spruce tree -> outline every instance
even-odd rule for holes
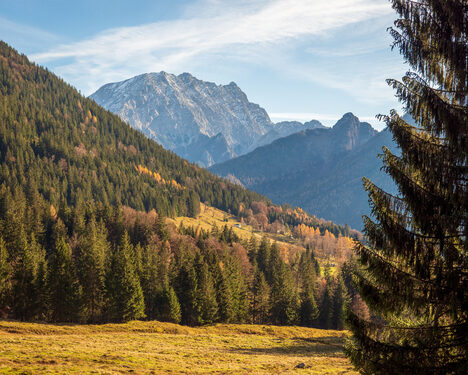
[[[48,287],[50,295],[50,304],[52,311],[52,319],[57,322],[62,322],[77,321],[80,317],[80,300],[81,290],[76,275],[70,247],[66,242],[64,237],[57,239],[57,241],[50,259],[48,275]]]
[[[257,267],[254,274],[253,287],[253,298],[251,310],[252,322],[255,323],[264,324],[269,321],[270,303],[270,288],[266,280],[264,273]]]
[[[198,287],[196,295],[197,319],[197,324],[207,324],[215,322],[217,320],[219,311],[218,303],[216,297],[216,290],[215,290],[213,277],[207,263],[205,262],[203,257],[198,255],[196,261],[197,276],[198,282]]]
[[[83,292],[82,295],[82,303],[85,315],[85,320],[92,322],[96,322],[100,320],[102,308],[103,308],[105,289],[105,260],[109,250],[109,245],[107,241],[107,231],[103,223],[96,224],[92,219],[86,226],[86,231],[79,250],[79,267],[78,271]]]
[[[316,276],[315,259],[308,248],[301,256],[299,264],[299,274],[302,282],[301,287],[300,300],[301,298],[300,313],[300,321],[302,325],[311,327],[314,323],[319,313],[316,301]]]
[[[7,306],[7,302],[10,296],[11,290],[11,273],[12,269],[10,263],[9,265],[8,252],[5,243],[2,237],[0,237],[0,314]]]
[[[125,230],[119,245],[112,255],[109,268],[106,277],[106,283],[108,303],[108,311],[109,319],[116,321],[126,321],[144,318],[145,314],[144,312],[145,308],[143,292],[137,274],[133,254],[133,248],[129,241],[128,235]]]
[[[171,285],[167,284],[160,290],[156,299],[157,302],[156,307],[156,318],[161,321],[168,322],[176,323],[180,323],[181,319],[181,307],[175,292]]]
[[[347,310],[349,304],[349,300],[344,282],[342,277],[340,273],[339,273],[336,279],[336,286],[334,292],[332,315],[332,329],[342,330],[344,327],[344,323],[345,313]]]
[[[358,285],[363,297],[373,312],[383,318],[378,322],[368,322],[350,313],[349,321],[354,337],[347,350],[352,361],[361,372],[367,374],[468,374],[468,226],[467,222],[468,202],[467,190],[468,124],[468,35],[467,22],[468,6],[466,0],[391,0],[392,4],[400,18],[390,30],[394,43],[412,68],[401,81],[388,80],[416,124],[406,121],[394,111],[383,117],[401,150],[401,156],[395,155],[385,148],[383,157],[384,167],[398,186],[399,196],[392,196],[365,179],[365,187],[369,194],[375,221],[364,217],[366,241],[356,245],[356,249],[362,268],[358,273]]]

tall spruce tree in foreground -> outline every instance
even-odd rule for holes
[[[355,246],[362,266],[357,276],[360,291],[373,312],[381,316],[383,323],[365,321],[350,313],[349,322],[354,335],[347,350],[352,361],[364,374],[468,374],[468,260],[467,228],[468,197],[467,193],[468,175],[467,157],[468,109],[468,84],[467,53],[468,4],[466,0],[392,0],[392,5],[400,17],[390,31],[398,48],[413,69],[400,82],[392,80],[388,81],[418,125],[413,127],[394,112],[384,118],[401,150],[401,156],[397,156],[384,149],[384,167],[397,184],[400,193],[399,197],[391,196],[366,179],[365,187],[369,194],[376,222],[364,217],[366,241]]]

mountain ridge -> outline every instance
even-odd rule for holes
[[[120,82],[110,83],[103,86],[89,97],[117,115],[168,149],[191,161],[197,162],[201,165],[210,165],[210,158],[218,162],[227,155],[236,155],[246,152],[256,139],[269,131],[274,126],[266,111],[257,104],[249,102],[245,94],[234,81],[226,85],[221,85],[197,79],[189,73],[183,73],[177,76],[166,72],[146,73]],[[220,132],[224,136],[228,147],[221,152],[223,156],[220,160],[216,153],[209,153],[205,158],[198,159],[201,150],[189,146],[200,141],[200,137],[207,143],[206,137],[211,138],[217,136]],[[216,146],[209,145],[208,149]]]
[[[260,147],[250,153],[210,167],[209,170],[221,176],[230,176],[232,180],[239,180],[244,186],[267,196],[277,203],[285,202],[302,207],[317,216],[342,224],[348,224],[357,229],[361,229],[361,215],[369,213],[367,195],[363,189],[361,180],[365,175],[393,191],[395,190],[390,178],[380,171],[380,162],[377,156],[384,144],[395,150],[391,136],[387,130],[378,133],[369,123],[361,122],[351,113],[346,113],[332,128],[312,129],[297,133],[277,140],[268,145]],[[349,161],[354,159],[354,164]]]

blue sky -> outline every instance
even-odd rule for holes
[[[0,38],[36,62],[47,67],[77,88],[85,95],[89,95],[105,83],[119,81],[142,73],[164,71],[176,74],[188,71],[198,78],[220,84],[236,82],[250,99],[266,109],[274,121],[289,119],[305,121],[315,118],[330,126],[343,114],[350,111],[380,129],[383,125],[374,120],[377,113],[387,113],[392,108],[400,108],[392,90],[385,83],[385,78],[400,78],[408,68],[396,50],[390,51],[391,38],[385,30],[394,23],[395,14],[387,0],[156,0],[93,0],[66,1],[60,0],[0,0]]]

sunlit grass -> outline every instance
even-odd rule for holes
[[[9,322],[0,322],[0,374],[69,374],[120,374],[124,373],[143,374],[278,374],[355,374],[348,360],[343,356],[342,347],[346,333],[340,331],[322,330],[297,327],[283,327],[252,325],[217,325],[195,328],[160,322],[132,322],[124,324],[89,325],[61,325]],[[306,369],[295,368],[300,363],[305,363]]]
[[[252,226],[238,221],[234,216],[213,207],[207,206],[202,203],[201,206],[201,211],[197,218],[183,217],[178,217],[174,219],[167,219],[178,227],[182,222],[185,227],[193,227],[197,228],[199,226],[204,230],[212,231],[211,230],[215,224],[220,229],[226,225],[234,231],[234,233],[242,239],[248,240],[253,236],[259,240],[264,236],[268,237],[270,240],[278,242],[279,245],[283,245],[288,247],[295,244],[295,241],[289,235],[268,233],[254,230]]]

